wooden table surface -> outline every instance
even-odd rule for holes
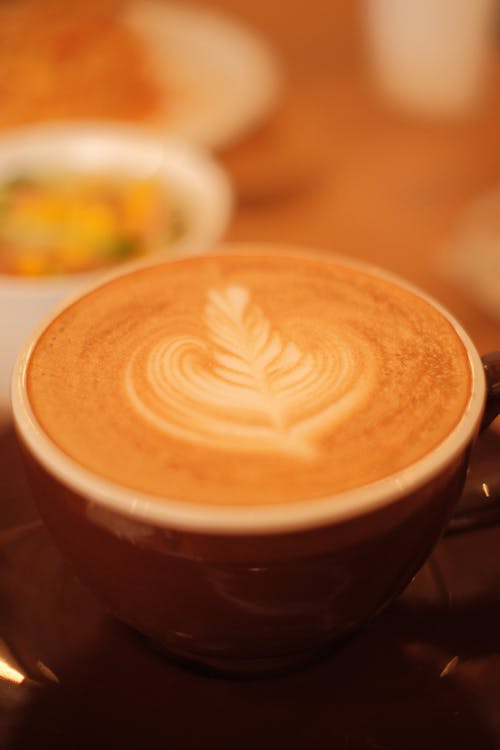
[[[447,121],[416,118],[393,109],[379,94],[370,77],[361,1],[293,0],[284,7],[281,3],[245,0],[215,0],[209,4],[239,15],[262,31],[276,46],[284,60],[287,78],[282,104],[276,115],[258,134],[222,157],[248,200],[243,200],[230,232],[230,238],[297,242],[361,258],[393,270],[432,293],[456,315],[469,332],[481,353],[500,347],[500,324],[484,315],[441,273],[439,257],[453,236],[461,212],[475,196],[500,183],[500,46],[492,65],[492,82],[481,108],[466,117]],[[272,198],[266,185],[280,187]]]
[[[17,685],[0,680],[0,747],[5,748],[138,748],[292,748],[349,750],[500,749],[500,524],[445,538],[404,595],[370,626],[323,661],[297,673],[266,680],[226,680],[192,673],[162,658],[135,634],[110,619],[77,581],[40,525],[10,425],[0,435],[0,653],[31,679]],[[284,95],[273,117],[254,134],[221,154],[239,192],[239,204],[228,239],[300,243],[361,258],[396,271],[438,297],[466,326],[481,353],[500,347],[500,324],[483,313],[439,272],[439,253],[449,240],[460,212],[473,197],[500,179],[500,84],[492,89],[482,110],[466,120],[445,122],[419,121],[391,110],[378,96],[370,82],[363,39],[361,5],[347,0],[291,0],[287,3],[257,0],[204,0],[207,6],[233,13],[261,31],[280,52],[286,72]],[[482,437],[474,463],[476,478],[496,470],[500,438],[495,433]],[[500,83],[500,54],[492,76]]]

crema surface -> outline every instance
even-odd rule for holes
[[[137,270],[101,286],[67,308],[50,324],[34,348],[28,370],[28,392],[34,414],[48,436],[70,457],[88,469],[119,484],[166,498],[220,504],[258,504],[286,502],[321,496],[365,485],[409,466],[440,444],[458,423],[467,405],[471,389],[471,373],[465,348],[449,322],[428,303],[394,283],[316,256],[228,254],[198,257]]]

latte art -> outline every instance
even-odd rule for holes
[[[354,330],[344,339],[335,331],[327,331],[310,351],[304,352],[292,341],[287,341],[273,326],[259,306],[252,301],[250,290],[240,286],[228,286],[221,289],[209,289],[203,316],[205,338],[187,335],[166,336],[150,345],[148,341],[132,358],[126,373],[126,391],[138,414],[174,438],[231,451],[272,451],[313,457],[316,447],[316,438],[350,411],[361,405],[371,392],[374,380],[370,349],[362,347],[363,356],[356,350]]]
[[[59,448],[84,468],[119,485],[148,493],[160,503],[169,499],[197,503],[254,505],[305,501],[355,488],[399,472],[428,454],[450,434],[466,410],[471,391],[471,373],[465,346],[447,319],[424,299],[386,279],[318,256],[267,254],[258,252],[201,256],[135,269],[101,285],[62,311],[47,327],[33,349],[28,369],[28,395],[37,422]]]

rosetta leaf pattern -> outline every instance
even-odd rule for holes
[[[157,342],[146,355],[146,379],[150,389],[137,388],[136,367],[143,366],[132,361],[127,374],[127,389],[133,405],[143,416],[173,438],[232,451],[292,453],[307,458],[314,455],[319,436],[341,418],[367,394],[362,373],[369,364],[369,357],[353,366],[352,347],[348,340],[330,332],[304,352],[296,342],[288,340],[272,324],[262,308],[252,300],[249,290],[239,284],[209,290],[203,316],[205,335],[168,335]]]
[[[257,305],[251,304],[248,291],[241,287],[234,286],[221,291],[211,290],[205,313],[205,317],[210,339],[215,344],[213,354],[217,365],[215,371],[222,377],[229,387],[232,383],[246,386],[259,399],[262,412],[277,429],[284,429],[286,425],[286,401],[283,397],[287,388],[300,374],[297,366],[303,356],[293,343],[284,344],[281,336],[278,332],[271,330],[271,325]]]

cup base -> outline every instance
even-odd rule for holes
[[[241,681],[279,677],[310,667],[326,658],[330,654],[342,646],[350,636],[346,635],[331,642],[295,653],[275,656],[268,656],[261,658],[237,658],[193,653],[166,646],[135,630],[139,638],[147,643],[149,647],[174,664],[195,674],[211,678],[230,679]]]

